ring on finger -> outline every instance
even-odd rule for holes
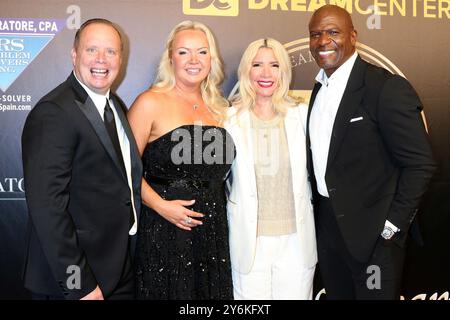
[[[193,219],[189,216],[187,216],[184,221],[186,225],[187,223],[187,225],[191,224],[192,220]]]

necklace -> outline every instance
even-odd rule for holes
[[[183,103],[189,106],[192,106],[192,110],[195,111],[200,108],[200,103],[191,101],[187,100],[189,99],[183,98],[181,99],[183,99]]]
[[[196,102],[194,103],[190,102],[188,98],[187,100],[186,94],[183,94],[182,90],[181,90],[177,87],[176,86],[175,91],[176,95],[185,103],[192,106],[193,111],[196,111],[199,107],[200,109],[200,104]],[[196,99],[191,99],[194,100],[198,100],[198,97],[194,98]]]

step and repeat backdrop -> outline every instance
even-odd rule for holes
[[[125,58],[121,74],[114,88],[129,107],[139,93],[148,88],[154,79],[157,67],[168,33],[181,20],[198,20],[208,25],[216,36],[224,63],[227,77],[223,85],[223,92],[227,97],[234,92],[236,85],[236,70],[243,51],[250,42],[262,37],[273,37],[285,45],[291,55],[293,75],[292,93],[308,99],[318,70],[308,48],[308,22],[313,11],[325,4],[337,4],[347,9],[351,14],[358,33],[358,51],[363,58],[409,79],[422,98],[430,137],[439,168],[422,203],[419,217],[425,242],[424,248],[411,243],[408,250],[403,286],[403,299],[449,300],[450,282],[450,199],[450,64],[448,60],[450,49],[450,0],[250,0],[246,1],[230,0],[110,0],[106,1],[62,0],[0,0],[0,299],[26,299],[30,297],[22,285],[21,273],[24,256],[27,213],[21,158],[20,142],[23,125],[28,113],[42,96],[67,78],[72,69],[70,53],[76,29],[88,18],[101,17],[111,20],[120,26],[125,40]],[[314,295],[317,300],[325,296],[318,279]]]

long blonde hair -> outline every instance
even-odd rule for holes
[[[252,67],[252,63],[260,48],[268,48],[272,49],[275,57],[279,64],[279,70],[280,74],[277,86],[272,96],[272,104],[275,112],[279,113],[284,115],[289,107],[293,106],[297,103],[293,98],[289,96],[289,87],[292,77],[291,65],[289,56],[286,50],[282,44],[276,40],[271,38],[263,38],[250,43],[244,52],[239,65],[238,69],[239,89],[239,93],[233,97],[232,104],[241,111],[253,108],[256,102],[256,93],[250,81],[250,71]]]
[[[164,90],[170,90],[174,88],[176,80],[173,67],[171,63],[172,53],[172,48],[175,37],[178,32],[186,30],[200,30],[205,34],[209,45],[209,49],[211,57],[211,68],[209,74],[201,83],[201,94],[205,103],[217,121],[222,122],[225,116],[226,109],[229,105],[228,101],[223,96],[220,87],[224,79],[223,65],[216,42],[212,33],[208,27],[201,22],[187,20],[180,23],[173,28],[168,37],[164,51],[159,64],[157,76],[153,86],[159,88],[164,88]]]

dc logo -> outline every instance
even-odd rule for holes
[[[198,15],[221,16],[237,16],[239,13],[239,0],[183,0],[183,13],[187,15]]]

